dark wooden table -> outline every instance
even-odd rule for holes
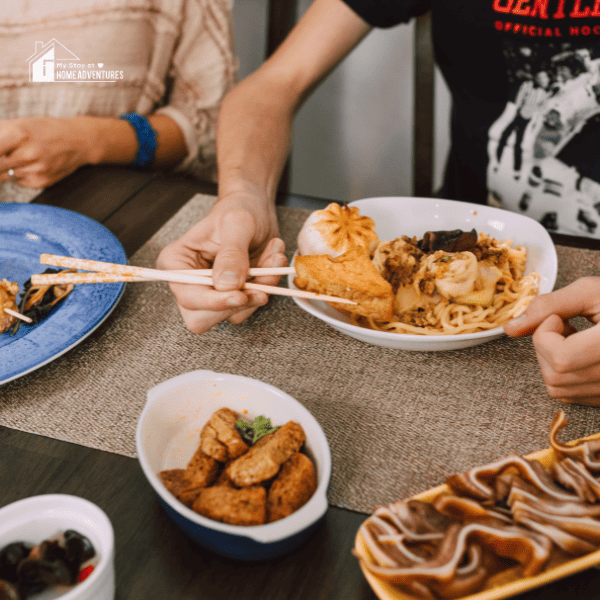
[[[259,600],[371,600],[376,599],[351,553],[356,532],[366,515],[330,506],[323,525],[314,537],[295,553],[269,563],[244,563],[218,557],[190,542],[164,513],[143,474],[137,460],[7,428],[0,426],[0,507],[27,496],[51,493],[73,494],[86,498],[100,506],[113,522],[116,539],[117,600]],[[100,221],[117,236],[130,256],[197,192],[215,194],[215,187],[180,177],[143,173],[119,168],[84,168],[43,193],[36,202],[74,210]],[[519,597],[524,600],[597,599],[600,574],[593,569]],[[315,209],[327,201],[282,195],[279,203]],[[557,235],[556,242],[600,248],[600,244]]]

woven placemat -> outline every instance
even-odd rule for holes
[[[186,331],[167,285],[159,282],[128,286],[119,305],[103,326],[68,353],[37,371],[0,387],[0,425],[135,457],[135,428],[150,387],[189,370],[206,369],[252,377],[281,388],[305,405],[320,422],[332,447],[333,471],[328,500],[333,504],[369,513],[378,504],[388,503],[443,483],[445,476],[514,452],[526,453],[548,446],[548,428],[557,408],[564,407],[570,419],[569,439],[600,431],[600,409],[561,404],[547,395],[530,339],[504,338],[466,350],[438,353],[415,353],[372,346],[347,337],[298,308],[290,298],[275,297],[243,325],[222,324],[199,336]],[[132,265],[153,266],[159,251],[207,213],[215,199],[200,195],[193,198],[131,258]],[[560,287],[579,277],[600,273],[600,252],[558,246]],[[309,211],[279,207],[281,230],[290,258],[295,248],[295,238]]]

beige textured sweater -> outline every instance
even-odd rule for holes
[[[216,176],[215,128],[218,109],[223,96],[234,84],[237,74],[231,23],[232,0],[49,0],[13,0],[0,3],[0,119],[31,116],[67,117],[80,115],[113,116],[133,111],[146,115],[154,112],[165,113],[177,122],[186,140],[189,155],[178,168],[205,180],[214,180]],[[26,190],[11,184],[0,184],[0,201],[30,201],[39,191]]]

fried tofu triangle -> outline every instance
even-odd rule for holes
[[[263,525],[266,521],[266,491],[263,486],[257,485],[238,489],[221,485],[203,489],[191,508],[196,512],[208,518],[228,524],[246,526]]]
[[[305,455],[298,452],[285,462],[271,485],[267,497],[267,508],[268,522],[273,522],[288,516],[303,506],[313,495],[317,487],[316,474],[312,461]]]
[[[379,320],[392,320],[393,292],[391,285],[381,276],[365,251],[358,249],[352,249],[333,259],[330,255],[297,256],[293,262],[298,275],[293,281],[298,288],[313,292],[335,296],[356,301],[356,305],[330,303],[333,307]]]
[[[252,446],[248,452],[228,464],[227,469],[227,474],[233,483],[239,487],[250,486],[268,480],[276,475],[281,465],[299,451],[305,440],[305,435],[301,426],[293,421],[289,421],[274,432],[265,436]]]

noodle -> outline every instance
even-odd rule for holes
[[[512,240],[497,240],[480,232],[475,247],[463,252],[449,252],[442,250],[426,253],[417,246],[418,239],[404,236],[392,241],[380,241],[372,253],[371,259],[378,271],[392,286],[395,295],[394,306],[394,319],[390,321],[377,321],[370,317],[352,315],[352,323],[377,330],[404,334],[445,335],[480,332],[496,328],[523,312],[537,294],[540,278],[536,272],[524,276],[528,252],[521,246],[512,249]]]

